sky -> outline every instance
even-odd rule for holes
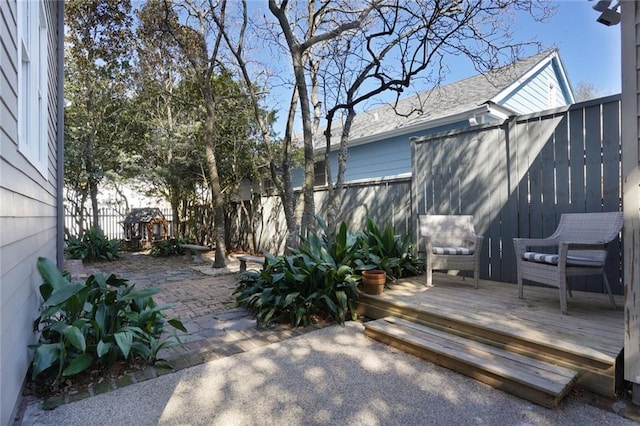
[[[597,0],[565,0],[552,2],[557,9],[555,14],[545,22],[533,22],[530,16],[517,22],[513,29],[514,40],[525,40],[534,39],[542,43],[545,48],[557,47],[571,85],[574,89],[581,82],[593,84],[599,96],[621,93],[621,51],[620,24],[608,27],[596,21],[600,14],[592,8]],[[448,84],[476,74],[469,63],[461,60],[450,66],[450,73],[445,80]],[[532,50],[523,56],[535,54],[537,50]]]
[[[591,8],[597,1],[577,0],[556,1],[558,8],[554,17],[546,24],[540,23],[525,25],[515,32],[526,37],[533,36],[548,45],[555,45],[558,49],[570,82],[574,88],[580,82],[592,83],[598,91],[598,95],[604,96],[621,93],[621,49],[620,24],[608,27],[596,21],[600,13]]]

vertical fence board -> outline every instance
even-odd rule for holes
[[[601,138],[601,118],[600,105],[585,108],[585,202],[587,211],[602,211],[602,202],[601,189],[603,181],[601,171],[602,161]]]
[[[555,229],[556,217],[555,190],[554,180],[555,170],[554,145],[555,139],[554,137],[557,120],[555,116],[546,116],[541,121],[541,133],[540,137],[545,141],[540,155],[541,161],[541,204],[542,208],[541,217],[541,235],[546,236],[551,235]]]
[[[622,196],[621,185],[621,165],[620,107],[618,103],[605,103],[602,108],[602,148],[603,174],[602,178],[603,196],[603,211],[617,211],[621,209]],[[610,244],[609,255],[605,270],[613,291],[620,293],[624,291],[622,257],[622,240],[615,240]]]
[[[568,115],[564,113],[554,132],[555,140],[554,148],[555,152],[555,181],[556,213],[556,224],[559,220],[559,212],[566,212],[570,211],[570,191],[569,166],[569,124]]]
[[[500,276],[502,280],[514,283],[517,279],[515,267],[516,262],[513,244],[513,238],[519,236],[518,231],[518,206],[517,202],[518,172],[516,151],[515,147],[516,131],[516,121],[512,119],[506,122],[503,129],[503,136],[502,141],[504,156],[506,200],[504,206],[501,210],[500,218],[501,224],[501,257],[502,261],[500,270],[493,271],[493,276]]]
[[[518,176],[516,177],[518,180],[517,203],[518,207],[518,235],[521,237],[530,237],[531,233],[529,225],[529,170],[530,164],[526,149],[529,143],[528,130],[528,123],[516,124],[516,152]]]
[[[601,116],[600,105],[596,105],[585,108],[585,197],[586,211],[597,212],[603,209],[602,189],[603,180],[602,173],[601,121]],[[595,276],[587,276],[585,279],[585,288],[602,292],[604,288],[601,277]]]
[[[583,131],[584,127],[583,112],[583,108],[570,110],[569,114],[570,124],[570,138],[569,142],[570,156],[570,212],[584,212],[586,207],[584,189],[584,158]]]
[[[569,111],[570,125],[570,138],[569,142],[570,156],[570,212],[574,213],[586,211],[585,179],[584,173],[585,165],[584,138],[584,108],[578,108]],[[573,289],[582,291],[586,289],[586,282],[584,277],[573,277],[571,280],[571,285]]]
[[[529,214],[529,224],[532,237],[544,237],[543,232],[543,215],[542,194],[543,190],[542,185],[543,163],[540,149],[535,149],[536,143],[540,143],[542,123],[539,119],[529,123],[529,142],[532,149],[529,154],[530,161],[529,178],[529,195],[530,199]],[[543,145],[542,150],[545,150]]]

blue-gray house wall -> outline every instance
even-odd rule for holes
[[[571,98],[569,94],[569,89],[558,77],[561,72],[559,65],[553,60],[525,81],[513,92],[497,103],[521,114],[533,113],[569,104],[571,103]],[[555,90],[550,90],[550,84],[555,85]]]
[[[348,150],[347,166],[345,176],[345,182],[350,182],[391,177],[411,173],[411,159],[410,138],[432,135],[442,132],[463,128],[471,125],[467,119],[444,125],[394,136],[367,143],[359,144],[354,140]],[[558,57],[554,58],[519,84],[510,89],[510,94],[501,98],[495,98],[495,103],[512,111],[517,115],[537,112],[570,104],[572,100],[570,88],[564,83],[563,72]],[[330,154],[332,181],[336,181],[338,167],[337,162],[338,151],[334,150]],[[301,187],[303,183],[303,169],[295,169],[292,174],[293,187]],[[485,120],[498,120],[494,117]]]

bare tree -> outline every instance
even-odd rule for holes
[[[371,0],[357,3],[335,0],[296,2],[269,0],[269,9],[278,21],[292,65],[296,91],[298,92],[305,154],[305,165],[303,231],[306,224],[313,227],[314,140],[319,141],[317,131],[319,99],[323,99],[326,123],[325,135],[325,164],[330,191],[329,224],[333,223],[344,180],[350,128],[357,111],[358,105],[388,91],[394,92],[397,100],[420,77],[432,88],[440,84],[446,71],[445,58],[451,55],[466,56],[479,72],[486,72],[518,58],[524,45],[537,43],[529,41],[514,41],[511,32],[512,19],[515,13],[529,14],[533,20],[544,21],[555,11],[548,1],[503,0],[499,1],[470,1],[458,0],[446,1],[420,0],[409,2],[394,0]],[[339,130],[340,147],[336,185],[332,185],[330,155],[333,121],[339,117],[344,121]]]
[[[601,96],[601,89],[594,84],[589,82],[581,81],[576,84],[575,90],[575,98],[576,102],[580,102],[589,100],[594,99]]]
[[[393,1],[377,2],[367,25],[363,25],[330,41],[319,55],[324,64],[321,74],[326,108],[325,149],[325,164],[330,193],[328,224],[336,224],[335,218],[344,183],[349,138],[358,105],[385,92],[394,92],[396,105],[402,93],[419,78],[428,86],[435,87],[440,84],[446,70],[444,65],[446,58],[455,55],[465,55],[479,72],[488,72],[503,64],[518,59],[524,45],[537,43],[530,41],[514,41],[507,20],[513,13],[526,11],[536,20],[544,20],[554,12],[545,2],[526,2],[518,0],[492,2],[438,1],[417,1],[411,2]],[[337,180],[333,186],[329,157],[332,145],[332,127],[338,115],[345,120],[338,130],[339,144]],[[403,111],[402,114],[410,114],[416,111]]]
[[[202,95],[205,118],[203,131],[204,135],[206,162],[209,174],[209,183],[211,190],[214,213],[214,226],[215,254],[214,267],[224,267],[226,263],[226,251],[224,233],[224,203],[215,149],[216,145],[216,134],[217,106],[225,94],[218,93],[214,86],[214,77],[223,69],[221,55],[222,32],[216,31],[213,25],[214,18],[225,23],[226,15],[226,2],[219,3],[212,0],[203,0],[199,2],[192,0],[177,1],[163,0],[159,6],[163,8],[165,16],[162,29],[172,35],[192,69],[190,76],[197,85]]]
[[[292,62],[295,87],[298,96],[302,123],[304,152],[304,183],[303,187],[304,205],[302,224],[302,233],[315,227],[314,179],[315,173],[315,164],[314,157],[312,111],[309,84],[307,80],[307,66],[309,65],[310,51],[314,46],[340,37],[363,26],[367,21],[380,2],[376,0],[366,3],[361,7],[355,7],[345,3],[326,0],[319,2],[311,1],[307,2],[306,29],[300,30],[302,21],[290,16],[296,16],[299,11],[294,3],[292,11],[288,0],[282,0],[279,4],[274,0],[269,0],[269,10],[277,20],[286,42],[288,53]],[[287,128],[293,127],[288,124]]]

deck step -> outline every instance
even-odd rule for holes
[[[570,390],[578,375],[576,371],[505,350],[402,319],[394,317],[388,317],[365,323],[365,334],[374,339],[458,372],[543,406],[553,408]]]

